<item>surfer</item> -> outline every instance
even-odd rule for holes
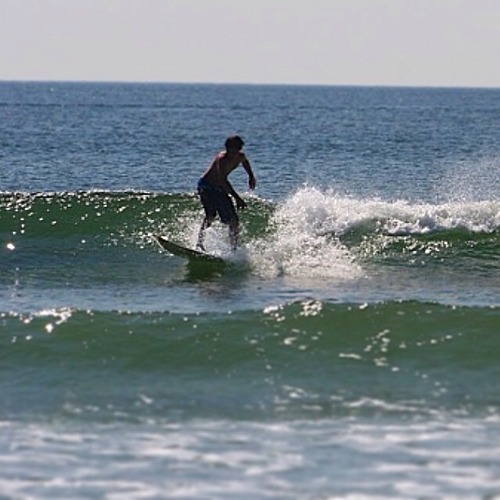
[[[248,174],[248,184],[251,191],[256,187],[256,180],[250,163],[242,149],[244,142],[241,137],[235,135],[227,138],[225,142],[225,150],[217,154],[209,167],[198,182],[198,193],[205,212],[205,216],[200,229],[196,247],[204,251],[204,242],[205,230],[210,227],[218,214],[222,223],[229,225],[229,233],[232,250],[236,249],[238,243],[239,227],[239,220],[231,197],[233,198],[238,209],[244,209],[247,205],[234,189],[228,180],[228,175],[241,164]]]

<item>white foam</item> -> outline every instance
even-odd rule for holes
[[[374,417],[366,419],[356,417],[298,420],[294,419],[262,421],[188,420],[177,423],[153,422],[136,425],[117,423],[103,425],[93,422],[78,425],[61,422],[37,423],[0,422],[0,492],[7,498],[163,498],[167,494],[172,498],[265,498],[269,497],[296,498],[324,497],[335,498],[466,498],[485,498],[499,490],[498,465],[499,448],[497,440],[490,438],[496,433],[498,421],[487,423],[480,415],[476,418],[444,412],[435,414],[436,418],[395,420]],[[282,387],[289,399],[300,400],[309,396],[303,388],[287,385]],[[386,410],[384,401],[366,399],[363,404]]]
[[[265,274],[270,275],[281,274],[298,277],[306,277],[316,279],[343,280],[358,277],[361,273],[361,268],[356,264],[346,248],[331,233],[330,228],[336,213],[335,209],[336,199],[315,189],[307,188],[298,192],[278,208],[270,222],[271,230],[268,236],[253,243],[249,248],[251,259],[258,269]]]
[[[388,201],[377,199],[364,199],[337,195],[334,191],[322,192],[315,188],[307,187],[298,191],[278,209],[274,222],[278,224],[293,225],[293,231],[311,235],[331,234],[342,235],[363,226],[388,234],[426,234],[430,232],[460,229],[472,232],[491,232],[500,229],[500,201],[456,201],[438,204],[424,203],[411,203],[405,200]]]

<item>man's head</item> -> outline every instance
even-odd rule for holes
[[[225,142],[225,146],[227,150],[231,149],[232,150],[239,150],[244,146],[244,142],[242,138],[238,135],[234,135],[227,138]]]

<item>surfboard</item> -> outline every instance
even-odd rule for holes
[[[155,239],[161,247],[176,256],[187,258],[191,262],[204,262],[216,264],[223,264],[226,262],[222,258],[200,251],[190,248],[184,246],[169,240],[161,235],[154,235]]]

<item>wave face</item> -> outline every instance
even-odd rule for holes
[[[128,420],[150,416],[161,418],[168,416],[226,418],[315,418],[381,413],[410,417],[427,416],[436,411],[487,414],[496,396],[496,387],[486,382],[498,376],[498,308],[462,308],[412,302],[397,302],[375,305],[337,305],[309,300],[282,306],[270,306],[261,311],[212,314],[97,312],[66,309],[40,311],[32,314],[2,314],[2,382],[3,412],[11,418],[22,418],[25,411],[65,417],[90,412],[98,419],[119,417]],[[214,398],[220,398],[221,404],[214,405]]]
[[[269,304],[269,292],[278,301],[294,300],[312,292],[320,299],[369,302],[388,300],[416,300],[462,305],[498,305],[500,203],[494,201],[414,204],[405,201],[381,201],[376,199],[358,199],[305,187],[281,202],[272,202],[255,197],[248,197],[249,208],[242,214],[242,249],[231,257],[227,240],[227,227],[216,225],[206,234],[209,251],[235,261],[237,265],[221,279],[229,288],[236,282],[251,287],[262,284],[262,290],[249,304],[242,300],[240,308]],[[76,193],[3,193],[0,197],[2,295],[11,308],[30,307],[29,301],[33,298],[35,307],[60,306],[31,297],[26,302],[19,299],[30,290],[39,295],[44,289],[49,297],[61,290],[75,295],[71,306],[110,310],[125,308],[131,310],[165,310],[165,301],[151,300],[151,307],[147,306],[142,293],[148,286],[154,298],[156,293],[164,296],[165,284],[174,283],[179,291],[186,290],[182,285],[211,277],[207,269],[187,269],[184,262],[161,254],[152,237],[156,232],[187,245],[193,245],[202,215],[195,193],[77,192]],[[102,290],[127,295],[134,287],[137,301],[91,301],[84,290],[97,290],[96,298]],[[172,311],[186,308],[174,303]],[[196,310],[204,310],[197,301]]]

